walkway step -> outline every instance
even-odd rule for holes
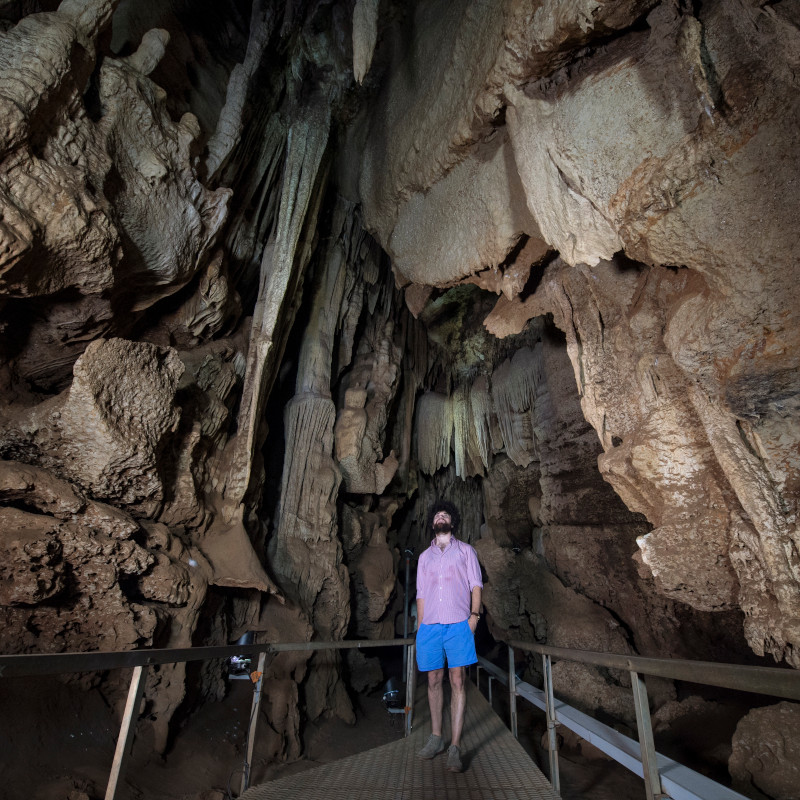
[[[417,759],[416,754],[431,733],[426,694],[421,692],[416,701],[414,729],[410,737],[298,774],[253,787],[243,794],[241,800],[286,800],[293,797],[302,800],[559,800],[550,784],[471,682],[468,686],[467,712],[461,746],[465,770],[460,774],[446,770],[446,752],[429,761]]]

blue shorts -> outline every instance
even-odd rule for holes
[[[477,663],[474,636],[466,619],[462,622],[449,624],[421,624],[416,637],[416,656],[419,670],[425,672],[444,668],[446,656],[448,668],[468,666]]]

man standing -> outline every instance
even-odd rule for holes
[[[420,555],[417,572],[417,606],[419,626],[416,639],[417,661],[420,671],[428,672],[428,695],[431,717],[432,733],[428,741],[418,754],[422,758],[429,759],[444,751],[442,735],[443,692],[442,683],[446,657],[451,688],[451,742],[447,757],[447,768],[458,773],[462,770],[460,743],[466,706],[465,667],[477,662],[474,635],[480,616],[482,581],[476,552],[470,545],[455,538],[460,522],[460,514],[452,503],[438,500],[428,512],[427,525],[435,537],[430,546]]]

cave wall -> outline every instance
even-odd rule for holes
[[[317,220],[328,185],[332,85],[342,73],[335,33],[328,6],[306,9],[307,16],[258,2],[202,10],[182,1],[168,4],[69,0],[60,4],[1,4],[0,55],[3,85],[2,212],[0,419],[4,652],[47,652],[225,644],[254,629],[263,639],[303,640],[344,636],[349,617],[348,572],[320,551],[304,597],[284,587],[296,580],[289,559],[266,555],[266,539],[289,540],[280,529],[273,537],[274,506],[262,510],[266,404],[303,297],[304,275],[319,240]],[[152,670],[146,691],[147,719],[158,752],[168,747],[170,721],[180,705],[218,697],[225,691],[221,664],[201,673],[199,690],[187,695],[183,665]],[[268,667],[276,701],[267,707],[274,757],[293,758],[301,753],[297,687],[306,680],[308,657],[280,657]],[[322,685],[308,685],[309,706],[353,716],[335,664]],[[358,259],[351,261],[341,320],[352,342],[366,297]],[[126,689],[112,673],[93,681],[116,706]],[[343,239],[357,249],[364,232],[350,213]],[[298,90],[311,77],[314,94]],[[275,57],[263,56],[271,39]],[[330,576],[339,575],[339,595]]]
[[[585,17],[558,4],[503,3],[501,8],[473,2],[468,10],[419,8],[395,32],[393,58],[370,121],[359,180],[366,221],[391,257],[399,283],[443,287],[471,279],[501,295],[484,324],[499,337],[518,334],[531,318],[549,314],[564,333],[584,416],[602,445],[599,468],[629,509],[643,515],[653,528],[638,535],[640,571],[650,574],[659,594],[701,611],[743,612],[743,632],[752,651],[797,666],[797,384],[796,240],[797,106],[792,67],[798,57],[797,27],[791,4],[703,3],[695,11],[679,3],[606,3]],[[515,286],[505,275],[520,268],[521,255],[530,277]]]
[[[798,489],[796,252],[798,19],[791,3],[628,1],[586,3],[469,0],[422,3],[141,3],[130,0],[0,2],[0,111],[6,120],[0,150],[0,615],[5,653],[223,644],[252,629],[262,640],[392,636],[402,604],[401,552],[426,547],[425,509],[436,496],[455,500],[487,576],[485,602],[490,633],[588,649],[745,661],[764,655],[797,668],[800,633],[796,511]],[[281,654],[267,666],[270,756],[292,760],[300,755],[302,721],[328,713],[354,719],[346,684],[366,689],[382,679],[374,660]],[[206,670],[188,695],[181,666],[154,670],[146,694],[156,750],[167,750],[174,713],[225,692],[221,669]],[[632,721],[626,678],[559,664],[558,689],[580,707]],[[117,704],[125,690],[112,675],[94,681]],[[656,706],[675,700],[667,681],[655,691]]]

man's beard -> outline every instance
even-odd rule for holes
[[[445,535],[451,533],[451,525],[448,523],[437,523],[434,527],[434,531],[436,535]]]

